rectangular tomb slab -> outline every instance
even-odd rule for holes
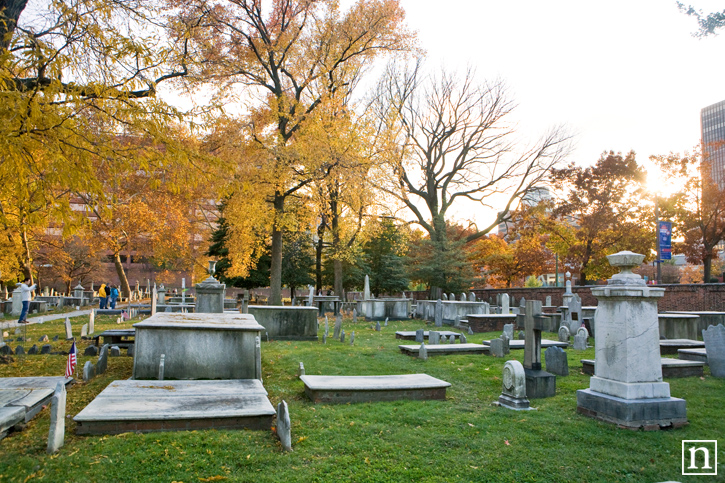
[[[358,376],[323,376],[305,375],[300,377],[305,386],[305,393],[314,403],[348,403],[386,401],[405,399],[421,400],[436,399],[445,399],[446,390],[451,384],[425,374],[409,374],[407,375]]]
[[[78,425],[77,434],[116,434],[131,431],[147,432],[204,429],[270,429],[275,411],[267,397],[267,393],[259,380],[175,381],[120,380],[112,383],[74,418]]]
[[[697,348],[693,349],[678,349],[678,358],[682,360],[696,361],[701,362],[707,364],[707,353],[705,348]]]
[[[6,406],[4,407],[0,407],[0,439],[4,438],[12,427],[20,423],[25,422],[25,411],[24,407]]]
[[[661,358],[663,378],[698,377],[703,376],[703,368],[705,364],[697,361],[666,358]],[[594,375],[594,360],[581,360],[582,364],[582,373],[589,375]]]
[[[63,376],[48,377],[18,377],[0,378],[0,407],[19,407],[23,408],[25,422],[30,421],[50,400],[58,382],[62,382],[67,385],[74,381],[72,377],[67,379]]]
[[[481,354],[488,353],[491,349],[485,345],[470,343],[464,344],[442,344],[426,345],[427,356],[457,354]],[[418,356],[420,345],[398,345],[401,352],[407,355],[414,356]]]
[[[550,347],[560,347],[564,349],[570,346],[565,342],[561,342],[543,339],[541,341],[541,348],[544,349]],[[510,350],[524,349],[525,341],[523,340],[514,339],[509,341],[509,346]],[[490,345],[490,340],[485,340],[481,342],[486,345]]]
[[[516,314],[466,314],[468,325],[474,333],[502,331],[505,324],[511,324],[516,322]]]
[[[678,354],[678,350],[681,349],[704,348],[705,346],[703,341],[688,339],[664,339],[659,341],[661,355],[673,355]]]
[[[415,340],[416,335],[416,331],[397,331],[395,334],[397,339],[410,340]],[[455,339],[459,338],[461,334],[457,332],[447,331],[438,331],[441,337],[451,338],[449,337],[453,335]],[[429,339],[429,331],[424,331],[424,339]]]

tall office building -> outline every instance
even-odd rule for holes
[[[721,189],[725,189],[725,101],[720,102],[709,106],[701,110],[701,124],[702,142],[705,150],[709,155],[713,179]]]

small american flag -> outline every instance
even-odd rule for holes
[[[77,353],[76,346],[74,341],[68,355],[68,359],[66,368],[65,377],[70,378],[74,373],[77,361]]]

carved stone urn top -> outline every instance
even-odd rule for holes
[[[645,257],[643,254],[639,254],[629,251],[623,251],[606,256],[611,266],[620,268],[620,273],[616,274],[608,281],[609,285],[645,285],[644,279],[638,274],[632,273],[632,269],[641,265]]]

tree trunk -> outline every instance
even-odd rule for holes
[[[32,258],[30,250],[29,245],[26,228],[23,226],[22,232],[21,234],[23,247],[24,251],[23,270],[24,277],[30,278],[30,284],[33,285],[32,262]]]
[[[131,299],[131,291],[128,280],[126,276],[125,271],[121,262],[120,255],[117,251],[114,255],[114,263],[120,282],[123,293],[127,294],[130,302]]]
[[[275,211],[275,220],[272,233],[271,260],[270,283],[270,296],[268,301],[268,305],[281,305],[282,301],[281,297],[282,281],[283,237],[283,233],[279,223],[284,213],[284,205],[285,197],[279,194],[275,194],[273,206]]]
[[[343,271],[342,262],[339,257],[341,253],[341,245],[339,224],[340,220],[339,206],[337,198],[338,198],[338,191],[336,189],[330,192],[330,205],[332,218],[331,220],[332,242],[332,246],[334,257],[333,264],[334,288],[334,292],[336,296],[342,297],[343,289]]]
[[[342,301],[343,291],[343,270],[342,261],[338,259],[333,260],[334,276],[334,289],[335,295],[341,297]]]
[[[324,246],[324,236],[326,224],[324,214],[318,227],[317,232],[318,240],[316,246],[316,290],[320,290],[322,287],[322,254]]]
[[[7,50],[12,39],[13,33],[17,24],[17,21],[20,15],[27,5],[28,0],[0,0],[0,53],[3,50]]]
[[[712,250],[710,250],[709,255],[703,257],[703,269],[704,267],[703,283],[710,283],[711,272],[712,260]]]

